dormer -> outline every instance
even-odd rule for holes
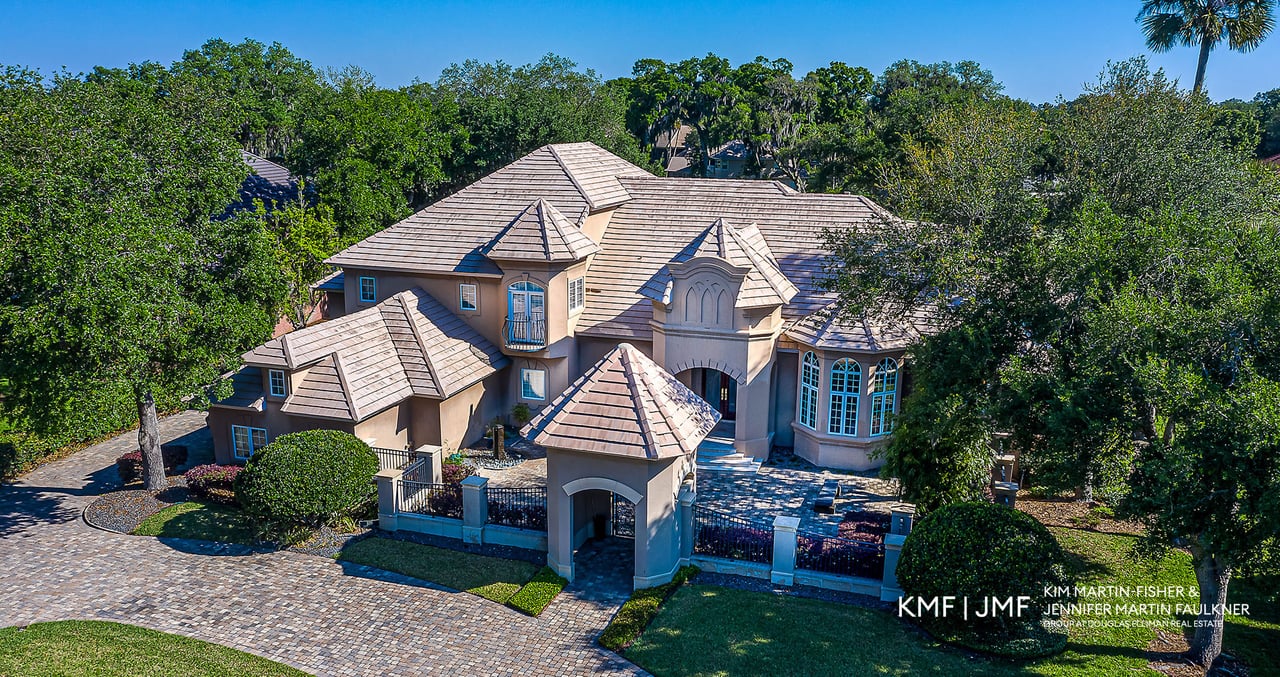
[[[717,219],[697,236],[646,283],[641,293],[655,302],[655,319],[660,322],[733,330],[754,327],[765,317],[774,315],[799,292],[782,271],[755,223],[739,229],[724,219]]]

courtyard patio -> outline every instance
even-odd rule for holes
[[[757,473],[701,470],[697,475],[697,505],[763,525],[771,525],[775,516],[792,516],[800,518],[800,530],[833,536],[838,534],[838,526],[847,513],[861,510],[888,515],[891,507],[899,502],[897,481],[881,479],[872,472],[860,473],[820,468],[794,455],[790,449],[776,448]],[[491,487],[546,487],[546,466],[545,449],[523,440],[506,447],[510,457],[526,459],[511,468],[493,469],[480,467],[477,473],[489,479]],[[815,512],[813,507],[824,482],[829,480],[840,482],[841,494],[835,501],[831,515]],[[462,453],[474,462],[491,456],[489,450],[469,449]]]

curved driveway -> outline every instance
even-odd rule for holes
[[[112,534],[86,526],[79,514],[96,495],[115,487],[114,457],[136,446],[136,433],[128,433],[36,470],[0,490],[0,627],[66,619],[100,619],[134,624],[202,639],[264,656],[313,673],[330,675],[443,674],[644,674],[635,666],[594,644],[594,639],[618,606],[617,596],[571,586],[538,618],[530,618],[479,597],[426,586],[411,579],[364,567],[289,552],[251,553],[243,548]],[[199,434],[204,414],[189,411],[161,421],[164,440]]]

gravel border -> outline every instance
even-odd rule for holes
[[[172,477],[168,488],[155,492],[143,489],[126,489],[109,492],[101,496],[83,510],[82,519],[90,526],[110,532],[129,534],[149,517],[168,507],[188,500],[188,493],[183,479],[179,477]]]

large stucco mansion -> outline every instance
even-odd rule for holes
[[[235,395],[212,405],[208,418],[219,463],[244,459],[279,434],[314,428],[343,429],[380,448],[461,447],[478,441],[495,418],[509,419],[520,404],[535,416],[560,396],[581,374],[623,342],[634,346],[720,412],[722,441],[749,462],[763,460],[775,446],[793,447],[797,454],[821,466],[861,470],[875,467],[871,452],[888,434],[905,386],[901,361],[906,347],[920,335],[908,320],[894,326],[842,320],[819,285],[826,260],[823,229],[850,229],[888,215],[861,195],[801,194],[778,182],[656,177],[590,143],[547,145],[329,259],[341,271],[322,283],[335,318],[276,338],[244,355],[244,367],[234,375]]]

